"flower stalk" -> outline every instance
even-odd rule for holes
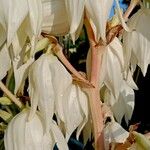
[[[126,11],[126,13],[125,11],[123,18],[124,16],[125,21],[127,21],[130,15],[133,10],[137,5],[138,3],[139,5],[140,0],[131,0],[130,4]]]
[[[84,77],[75,69],[67,59],[63,53],[62,47],[61,46],[58,42],[56,38],[43,33],[42,35],[48,38],[49,38],[50,44],[52,44],[52,49],[53,53],[57,56],[67,69],[76,77],[81,81],[88,87],[93,87],[93,85]]]
[[[94,88],[88,89],[87,94],[88,92],[90,106],[92,119],[93,123],[94,137],[95,145],[95,149],[98,150],[104,150],[104,146],[103,129],[104,126],[103,121],[102,104],[100,99],[99,84],[99,76],[101,68],[101,63],[103,52],[105,48],[105,46],[103,45],[97,45],[96,40],[95,42],[94,34],[92,30],[91,26],[86,17],[85,20],[85,24],[87,31],[88,36],[91,48],[91,68],[90,81],[94,86]]]

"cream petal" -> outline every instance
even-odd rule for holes
[[[117,56],[121,66],[122,70],[124,70],[124,61],[123,48],[122,44],[118,38],[116,36],[113,41],[110,43],[110,47],[111,47],[113,53]]]
[[[28,75],[29,66],[34,62],[34,58],[30,58],[26,63],[22,65],[18,68],[18,61],[15,61],[14,59],[13,64],[14,73],[15,81],[15,88],[14,93],[16,94],[19,89],[20,88],[22,83],[24,82]]]
[[[109,16],[110,11],[113,3],[113,0],[109,0],[105,1],[101,0],[86,0],[85,7],[87,15],[88,19],[89,17],[90,22],[92,22],[92,27],[94,31],[95,29],[97,30],[93,32],[95,33],[95,38],[98,42],[100,38],[101,37],[105,42],[106,40],[106,23]]]
[[[6,39],[6,33],[2,25],[0,23],[0,34],[1,32],[0,37],[0,48],[5,41]]]
[[[23,110],[23,111],[14,117],[9,124],[6,130],[4,138],[5,145],[5,149],[8,150],[41,150],[42,141],[43,133],[43,128],[42,121],[38,114],[37,114],[28,122],[27,120],[29,112],[29,110]],[[35,136],[36,134],[36,138]]]
[[[75,0],[77,1],[71,0],[65,0],[67,13],[68,14],[68,18],[70,27],[70,31],[69,32],[71,35],[73,41],[75,42],[76,36],[75,38],[75,34],[80,25],[81,24],[84,12],[84,8],[85,0]]]
[[[19,27],[27,15],[28,13],[28,7],[27,0],[21,0],[19,1],[15,0],[11,0],[9,4],[8,2],[9,7],[8,10],[8,25],[7,38],[7,42],[8,46],[10,45],[13,39],[13,38]]]
[[[64,137],[61,131],[58,126],[54,123],[52,123],[51,126],[51,131],[53,135],[55,142],[59,150],[69,150],[66,139]]]
[[[66,69],[57,58],[56,59],[55,57],[56,61],[49,64],[49,68],[51,72],[52,76],[52,80],[53,86],[55,93],[55,103],[56,111],[56,115],[58,115],[59,119],[62,119],[60,120],[64,121],[64,112],[63,108],[64,104],[64,100],[63,96],[67,89],[72,83],[72,78],[68,71]],[[53,55],[52,55],[48,58],[51,59],[52,59]]]
[[[148,23],[149,25],[150,20],[150,16],[149,18],[150,13],[149,9],[142,8],[135,14],[132,17],[129,21],[128,24],[130,28],[135,29],[135,31],[133,31],[130,33],[125,33],[124,38],[125,52],[125,56],[127,63],[128,66],[132,60],[131,61],[131,56],[133,59],[132,53],[133,53],[137,60],[137,63],[136,63],[141,69],[144,77],[147,71],[148,64],[150,63],[150,56],[149,47],[150,43],[149,28],[147,24]],[[144,25],[143,27],[143,23],[144,21]]]
[[[49,68],[49,61],[52,61],[48,55],[47,54],[43,54],[38,60],[34,62],[30,69],[29,74],[29,94],[31,98],[31,105],[32,107],[31,112],[29,116],[29,121],[33,116],[37,108],[37,104],[39,107],[39,109],[42,114],[43,119],[44,117],[45,132],[48,133],[49,131],[49,125],[53,116],[54,112],[54,100],[55,96],[54,95],[54,91],[52,83],[52,77],[51,72]]]
[[[10,68],[11,66],[11,62],[8,50],[6,44],[5,44],[0,51],[0,80],[1,80],[6,76],[7,72]]]
[[[119,92],[121,85],[122,81],[123,77],[122,79],[121,67],[120,63],[118,59],[112,52],[110,47],[108,47],[108,48],[104,55],[106,55],[103,57],[106,57],[106,64],[103,64],[106,66],[104,67],[106,70],[106,75],[104,80],[104,84],[108,87],[116,98],[118,98],[119,94]]]
[[[78,138],[83,128],[87,122],[88,118],[88,102],[87,97],[83,91],[77,86],[73,85],[71,85],[68,90],[67,97],[66,95],[65,100],[66,98],[64,106],[65,112],[65,122],[66,138],[68,140],[75,129],[77,129],[77,135],[76,133],[77,138]],[[69,111],[69,115],[68,113]]]
[[[65,4],[65,0],[44,0],[42,1],[43,11],[43,16],[42,31],[48,33],[52,35],[58,36],[59,35],[64,35],[68,33],[69,31],[69,24],[68,17]]]
[[[41,34],[41,30],[43,18],[42,9],[42,1],[40,0],[31,0],[33,1],[27,0],[28,1],[29,13],[29,19],[31,28],[31,33],[30,37],[31,43],[31,51],[30,55],[32,56],[34,55],[35,47],[37,43],[37,37]],[[29,33],[30,31],[30,30],[28,31]]]
[[[29,13],[30,21],[32,30],[34,35],[39,35],[41,31],[42,17],[42,1],[40,0],[31,0],[33,1],[27,0],[28,1]]]
[[[117,102],[112,106],[112,110],[114,114],[114,115],[119,123],[121,123],[121,120],[124,115],[125,115],[125,119],[127,124],[128,124],[128,122],[131,118],[133,112],[134,106],[134,93],[133,89],[129,87],[125,81],[122,84],[122,85],[119,98],[118,102]]]
[[[130,70],[128,72],[126,81],[127,83],[132,89],[137,90],[138,90],[138,88],[135,82],[134,82],[132,74]]]
[[[129,134],[126,130],[121,127],[121,125],[114,121],[113,121],[109,123],[108,124],[104,129],[105,146],[106,150],[107,149],[109,148],[109,144],[112,143],[124,143],[128,137],[129,135]]]
[[[24,45],[25,47],[25,43],[27,39],[26,26],[26,20],[24,20],[16,32],[16,34],[15,32],[13,38],[12,42],[12,46],[13,48],[12,49],[13,53],[13,57],[18,57],[16,56],[21,55],[21,53],[23,50]]]

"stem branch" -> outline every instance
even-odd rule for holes
[[[140,1],[141,0],[131,0],[130,4],[125,13],[124,12],[124,16],[123,16],[126,22],[128,19],[128,18],[133,10]]]
[[[23,104],[11,93],[3,83],[4,82],[0,81],[0,87],[5,94],[19,107],[20,108],[24,107],[23,106]]]

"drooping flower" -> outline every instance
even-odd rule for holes
[[[123,117],[124,116],[125,116],[125,120],[128,125],[128,122],[131,118],[133,112],[134,106],[134,90],[128,85],[126,81],[123,80],[122,83],[121,89],[119,91],[119,95],[118,99],[115,99],[113,95],[110,91],[107,90],[105,94],[106,94],[105,97],[104,102],[110,106],[115,118],[116,118],[116,119],[121,125],[121,121]]]
[[[43,144],[42,140],[43,140],[44,131],[42,119],[38,113],[36,113],[32,120],[28,121],[29,110],[26,109],[24,110],[12,119],[8,126],[6,131],[5,132],[4,140],[5,144],[5,149],[8,150],[42,150]]]
[[[68,140],[73,132],[74,130],[78,128],[77,133],[77,137],[79,137],[80,133],[87,121],[88,117],[88,108],[87,97],[83,91],[79,87],[72,85],[72,80],[71,76],[64,67],[59,61],[53,54],[44,54],[36,61],[35,62],[30,69],[29,74],[29,94],[32,100],[31,102],[33,106],[33,108],[29,117],[33,118],[31,117],[33,116],[36,110],[37,105],[45,121],[45,127],[47,131],[51,130],[51,126],[50,125],[53,119],[53,115],[55,114],[57,119],[57,122],[60,127],[64,132],[65,134],[66,140]],[[74,118],[74,120],[71,119]]]
[[[148,65],[150,62],[150,53],[149,49],[150,45],[150,35],[149,31],[150,17],[150,10],[146,8],[142,7],[137,13],[132,16],[128,23],[128,24],[131,29],[135,29],[131,32],[125,32],[124,34],[124,38],[123,38],[125,50],[125,56],[126,68],[127,70],[127,66],[131,64],[131,68],[133,65],[133,67],[137,64],[141,69],[144,76],[145,76],[147,69]]]
[[[114,97],[118,98],[119,94],[119,90],[120,90],[123,78],[123,74],[122,74],[124,67],[123,50],[122,45],[118,38],[115,38],[106,48],[105,53],[104,51],[102,62],[102,66],[100,76],[100,87],[102,87],[103,83],[107,86],[114,96]]]

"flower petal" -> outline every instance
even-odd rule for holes
[[[68,17],[65,4],[65,0],[50,0],[52,1],[47,0],[43,0],[42,4],[43,6],[43,17],[42,30],[43,32],[50,33],[52,35],[64,35],[68,33],[69,31],[69,24]]]
[[[89,18],[90,22],[92,22],[92,27],[95,35],[95,39],[98,41],[100,40],[100,36],[105,42],[106,40],[106,23],[109,16],[110,11],[113,3],[113,0],[109,0],[105,1],[101,0],[86,0],[85,8],[86,8],[87,17]]]
[[[0,51],[0,80],[1,80],[6,76],[7,72],[10,68],[11,66],[11,62],[8,50],[6,44],[5,44]]]
[[[76,39],[75,35],[75,31],[76,32],[82,20],[84,12],[84,8],[85,0],[75,0],[77,1],[71,0],[65,0],[67,13],[68,13],[68,18],[70,26],[70,31],[69,31],[71,35],[73,41],[75,42],[75,37]]]
[[[18,1],[16,0],[11,0],[9,4],[8,2],[9,7],[8,16],[8,27],[7,38],[7,42],[8,46],[10,45],[13,39],[13,38],[19,27],[27,15],[28,13],[28,9],[27,0],[22,0]]]

